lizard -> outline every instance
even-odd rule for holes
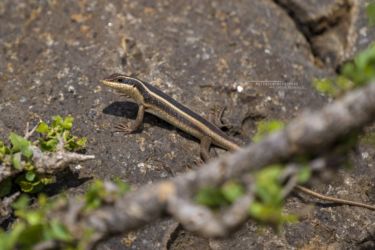
[[[145,112],[152,114],[169,123],[187,133],[200,140],[200,154],[205,162],[210,158],[209,151],[211,144],[215,145],[226,150],[233,151],[240,149],[240,146],[231,138],[224,133],[221,129],[186,106],[166,94],[158,88],[149,83],[136,78],[116,73],[100,81],[105,85],[120,92],[121,94],[134,100],[138,105],[138,112],[135,121],[131,124],[121,124],[117,126],[118,129],[127,134],[135,132],[141,127]],[[298,184],[295,188],[300,191],[319,199],[336,203],[367,208],[375,211],[375,206],[324,195],[302,186]]]

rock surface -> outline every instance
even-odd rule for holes
[[[166,178],[189,170],[199,158],[199,145],[197,141],[151,115],[146,115],[144,127],[140,133],[125,136],[113,132],[113,124],[135,118],[137,106],[121,99],[117,94],[99,84],[99,80],[115,72],[130,74],[151,82],[169,94],[205,116],[214,105],[227,106],[224,119],[235,126],[229,133],[247,142],[254,132],[255,124],[259,119],[280,119],[287,121],[301,113],[303,109],[316,109],[328,101],[314,91],[311,85],[312,79],[335,74],[335,69],[357,51],[367,46],[375,38],[375,32],[368,27],[364,12],[367,1],[334,0],[326,1],[279,0],[271,1],[206,1],[194,0],[188,1],[99,1],[20,1],[2,0],[0,4],[0,134],[3,139],[11,131],[22,133],[27,121],[49,120],[53,115],[72,115],[76,118],[75,133],[89,138],[87,153],[96,155],[96,160],[85,165],[78,177],[107,179],[118,177],[136,186]],[[182,230],[167,235],[173,221],[161,221],[138,231],[112,239],[102,244],[99,249],[161,249],[166,241],[171,249],[249,249],[300,248],[311,249],[327,247],[334,249],[366,247],[375,247],[374,214],[368,210],[343,206],[312,205],[296,197],[289,198],[286,208],[287,212],[304,212],[300,223],[288,225],[278,234],[269,228],[263,228],[250,221],[228,239],[204,239]],[[373,160],[375,156],[374,148],[362,146],[354,156],[355,168],[350,171],[342,171],[327,184],[316,187],[318,191],[348,199],[375,203]],[[68,183],[60,184],[73,194],[83,192],[88,182],[76,187]]]

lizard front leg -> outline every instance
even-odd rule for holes
[[[131,123],[132,122],[118,124],[114,127],[116,128],[118,132],[122,132],[126,134],[129,134],[134,132],[140,128],[142,124],[144,116],[145,110],[145,106],[143,105],[139,105],[139,107],[136,119],[135,121]]]

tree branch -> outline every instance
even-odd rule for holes
[[[349,93],[340,99],[325,106],[322,110],[314,112],[305,112],[299,117],[290,122],[286,128],[268,136],[259,143],[249,145],[235,152],[226,154],[206,164],[199,169],[168,180],[142,187],[125,195],[111,204],[104,205],[90,214],[79,216],[80,220],[70,223],[66,218],[70,216],[69,211],[72,206],[76,205],[77,201],[73,200],[65,207],[50,214],[56,218],[57,211],[61,220],[78,238],[85,228],[91,228],[95,231],[93,243],[104,239],[110,235],[122,233],[138,228],[157,219],[167,212],[188,228],[208,236],[222,236],[228,233],[228,229],[233,228],[244,221],[246,217],[240,209],[238,218],[231,222],[219,220],[206,208],[193,204],[191,198],[201,187],[221,185],[224,181],[243,175],[251,170],[257,170],[265,166],[292,158],[297,155],[312,153],[319,155],[331,146],[339,139],[345,137],[349,132],[362,128],[375,120],[375,82]],[[236,202],[228,211],[227,218],[236,218],[237,208]],[[252,190],[248,187],[248,195],[238,202],[248,204],[252,201]],[[188,217],[194,214],[197,218]]]

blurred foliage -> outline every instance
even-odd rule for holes
[[[296,216],[285,214],[282,211],[284,203],[283,191],[283,184],[280,179],[282,175],[285,166],[281,165],[272,165],[265,168],[254,173],[255,179],[255,201],[250,205],[249,210],[250,215],[256,220],[274,225],[278,227],[284,223],[290,222],[294,222],[297,220]],[[195,197],[195,201],[200,204],[216,209],[223,206],[227,206],[231,204],[245,193],[245,189],[243,185],[232,180],[219,187],[206,187],[201,189]],[[276,132],[284,127],[284,122],[277,120],[272,120],[270,121],[262,121],[257,124],[257,132],[253,138],[253,142],[259,142],[267,135],[273,132]],[[307,182],[311,176],[311,169],[305,164],[306,160],[296,160],[301,163],[301,166],[296,173],[297,182],[301,184]]]
[[[61,196],[53,200],[48,200],[45,195],[40,194],[37,203],[32,209],[29,207],[30,201],[26,195],[22,195],[13,205],[15,215],[18,219],[12,226],[8,232],[0,231],[0,250],[27,249],[33,249],[37,244],[55,241],[59,241],[59,249],[85,249],[92,233],[88,228],[79,239],[77,235],[73,235],[57,218],[52,218],[48,215],[50,211],[58,208],[65,207],[68,201],[65,196]],[[77,199],[83,200],[84,204],[82,212],[99,207],[102,203],[112,202],[111,197],[119,196],[130,190],[129,186],[117,178],[113,183],[108,183],[97,180],[90,185],[86,194]]]
[[[12,226],[8,232],[0,231],[0,245],[2,250],[25,249],[30,249],[37,244],[43,241],[52,241],[57,240],[66,243],[67,248],[73,242],[74,238],[63,225],[56,219],[51,219],[46,216],[49,210],[53,207],[53,203],[48,202],[46,195],[39,195],[37,204],[37,208],[29,208],[30,199],[25,195],[23,195],[12,205],[15,210],[15,215],[18,219]]]
[[[349,90],[362,86],[375,80],[375,46],[373,43],[370,47],[356,55],[352,61],[346,63],[341,67],[340,71],[340,75],[335,78],[329,79],[326,78],[322,79],[316,79],[313,81],[313,85],[317,91],[330,96],[336,97],[341,95]]]
[[[273,132],[275,132],[284,128],[285,124],[282,121],[278,120],[270,120],[268,121],[261,121],[257,123],[257,131],[255,135],[253,137],[253,142],[257,143],[261,141],[263,138],[265,136]]]
[[[104,203],[109,203],[113,201],[120,196],[121,196],[130,190],[130,186],[118,178],[116,178],[113,182],[116,186],[112,188],[106,187],[106,183],[108,186],[109,184],[99,180],[95,180],[90,186],[86,192],[84,196],[85,202],[85,210],[90,211],[99,207]]]
[[[286,215],[282,213],[283,203],[284,205],[282,193],[283,189],[282,185],[279,180],[283,169],[282,165],[272,165],[274,166],[269,166],[261,170],[255,174],[256,180],[256,187],[255,192],[258,199],[252,203],[249,209],[249,212],[252,217],[260,221],[265,222],[272,224],[277,225],[287,222],[293,222],[297,220],[296,216],[290,215]]]
[[[232,180],[226,182],[220,187],[205,187],[199,190],[195,197],[195,201],[199,204],[207,206],[213,208],[218,208],[222,206],[229,205],[231,204],[245,193],[245,189],[242,184]]]
[[[368,15],[370,25],[375,25],[375,1],[374,1],[370,3],[369,3],[366,9],[367,13],[367,17]]]
[[[318,91],[329,96],[336,97],[340,95],[349,90],[362,86],[375,80],[375,44],[371,44],[368,48],[361,52],[356,55],[353,60],[346,63],[340,68],[340,73],[337,77],[330,79],[317,79],[313,81],[313,85],[316,89]],[[369,20],[370,25],[375,25],[375,2],[371,2],[366,9]]]
[[[297,218],[295,215],[285,214],[282,211],[284,205],[283,188],[283,184],[280,179],[284,169],[284,165],[271,165],[255,173],[255,177],[256,187],[255,192],[257,199],[253,202],[249,208],[249,212],[252,217],[257,220],[263,222],[274,225],[278,227],[282,224],[296,222]],[[300,184],[307,182],[311,176],[311,169],[307,166],[303,166],[297,170],[297,182]]]
[[[47,185],[55,182],[55,177],[52,175],[37,173],[33,160],[33,147],[38,147],[43,151],[47,151],[52,152],[56,150],[59,140],[62,140],[65,150],[70,151],[78,151],[84,149],[86,144],[86,138],[84,137],[80,138],[71,134],[74,119],[70,116],[63,118],[60,116],[54,116],[50,125],[42,121],[38,125],[36,131],[41,135],[36,141],[30,141],[23,137],[12,132],[9,136],[10,145],[8,146],[2,141],[0,141],[0,164],[4,166],[9,166],[20,172],[20,173],[11,178],[8,178],[4,181],[0,183],[0,197],[3,197],[9,194],[12,189],[12,185],[15,183],[19,186],[22,192],[29,193],[35,193],[39,192]]]
[[[293,222],[297,221],[297,217],[293,215],[285,214],[282,211],[284,203],[283,196],[283,184],[280,179],[284,166],[280,165],[272,165],[254,173],[255,179],[255,190],[254,194],[256,198],[249,208],[249,212],[252,217],[258,221],[278,226],[288,222]],[[221,187],[206,187],[199,190],[195,197],[195,201],[199,204],[207,206],[213,209],[218,209],[224,206],[229,206],[239,198],[245,194],[245,189],[244,185],[236,181],[231,180],[226,182]],[[311,176],[311,169],[307,166],[302,166],[297,172],[296,176],[298,183],[302,184],[308,181]]]
[[[341,72],[342,76],[348,79],[353,82],[353,86],[356,87],[362,86],[366,84],[375,79],[375,45],[373,44],[368,48],[357,55],[352,62],[349,62],[343,65]]]

